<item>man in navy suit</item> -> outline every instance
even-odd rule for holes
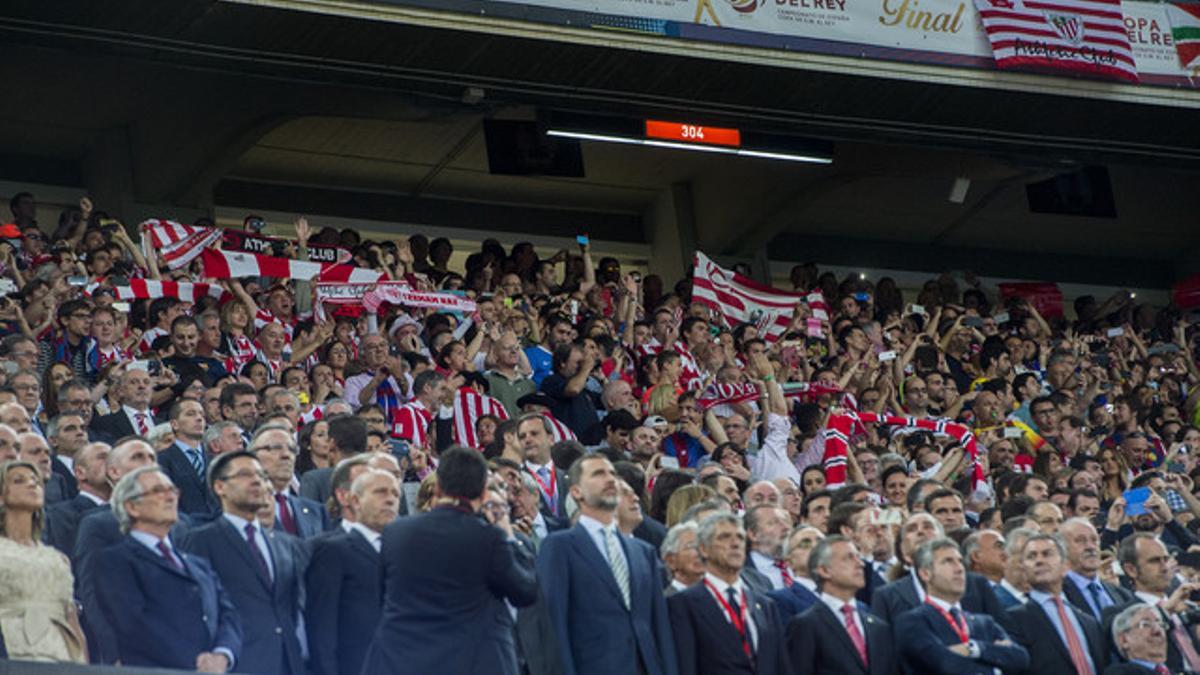
[[[84,515],[96,509],[106,507],[112,490],[105,470],[110,449],[107,443],[89,443],[73,457],[73,470],[79,490],[73,499],[47,507],[43,540],[69,557],[73,551],[80,521]]]
[[[153,390],[153,384],[148,371],[140,369],[128,368],[121,376],[117,385],[120,391],[121,408],[111,414],[92,418],[91,429],[97,439],[115,444],[117,440],[130,436],[147,437],[156,423],[150,407]]]
[[[817,581],[821,594],[818,602],[801,614],[791,619],[786,631],[791,663],[815,675],[893,675],[898,672],[890,627],[886,622],[867,611],[867,607],[856,600],[855,595],[865,585],[864,564],[854,543],[843,535],[833,535],[821,540],[814,548],[809,558],[809,574]]]
[[[96,596],[96,575],[98,571],[94,558],[96,553],[121,541],[122,534],[112,509],[95,509],[82,517],[79,523],[72,556],[72,565],[76,583],[76,594],[83,607],[82,622],[89,645],[89,657],[93,663],[114,663],[118,657],[115,637],[109,624],[99,612]],[[137,437],[131,437],[116,444],[109,452],[105,468],[109,482],[114,485],[125,475],[138,468],[155,465],[155,453],[149,444]],[[179,543],[187,530],[187,523],[180,516],[170,531],[172,542]]]
[[[210,491],[205,479],[207,461],[201,444],[206,426],[206,420],[202,404],[192,400],[182,400],[171,406],[170,421],[176,440],[174,444],[159,454],[158,461],[160,465],[180,490],[180,510],[184,513],[204,519],[216,515],[219,509],[217,501]]]
[[[746,561],[746,533],[738,517],[726,511],[706,517],[700,527],[698,537],[700,552],[708,570],[701,582],[671,596],[667,602],[681,675],[782,674],[788,672],[781,619],[773,602],[756,596],[741,579],[740,572]]]
[[[812,549],[825,535],[817,528],[807,525],[803,525],[794,529],[785,541],[784,557],[792,571],[794,583],[787,588],[771,591],[768,595],[779,607],[780,613],[786,621],[806,610],[818,601],[818,593],[815,581],[809,577],[808,562]]]
[[[892,624],[900,614],[918,606],[924,601],[925,591],[914,570],[907,573],[873,593],[870,611]],[[900,558],[908,565],[911,561],[911,557],[919,545],[943,535],[941,525],[929,513],[917,513],[912,515],[902,524]],[[964,609],[972,614],[987,614],[998,620],[1004,619],[1004,610],[986,578],[975,573],[968,573],[966,590],[962,602]]]
[[[328,529],[328,520],[324,507],[312,500],[289,494],[290,483],[294,475],[297,450],[292,429],[279,425],[267,425],[256,432],[251,444],[250,451],[255,454],[270,478],[275,514],[275,528],[302,539],[308,539]]]
[[[574,463],[568,473],[571,495],[581,510],[577,526],[550,535],[542,544],[538,556],[538,577],[559,642],[565,675],[607,675],[611,673],[644,673],[648,675],[674,675],[678,672],[675,648],[662,589],[663,572],[655,551],[642,541],[618,533],[615,512],[619,503],[618,477],[612,464],[602,456],[584,456]],[[535,426],[531,421],[520,426],[523,432]]]
[[[266,531],[256,517],[257,512],[270,504],[270,489],[266,474],[251,452],[222,453],[214,458],[209,469],[209,485],[220,501],[221,516],[190,533],[185,545],[187,550],[207,559],[217,574],[243,620],[244,638],[238,669],[244,672],[301,675],[305,672],[297,627],[300,613],[302,574],[287,535],[276,531]]]
[[[113,512],[127,538],[96,553],[98,610],[115,636],[119,660],[125,666],[148,666],[221,673],[237,665],[242,643],[241,621],[216,574],[204,559],[176,549],[167,533],[178,517],[177,507],[178,491],[161,469],[150,464],[124,475],[113,490]]]
[[[78,485],[74,470],[74,464],[76,456],[88,442],[87,432],[82,419],[79,415],[71,413],[63,413],[52,419],[47,426],[46,438],[53,452],[51,470],[56,474],[61,476],[65,484],[67,499],[73,499],[78,493]]]
[[[551,424],[545,416],[535,413],[528,413],[519,418],[517,432],[525,457],[524,470],[535,479],[541,494],[540,509],[545,516],[567,519],[566,504],[567,477],[560,469],[554,466],[550,453],[554,440]]]
[[[1107,651],[1100,625],[1086,613],[1073,607],[1061,592],[1066,571],[1066,550],[1058,536],[1037,533],[1028,538],[1022,550],[1022,564],[1031,589],[1026,603],[1008,610],[1006,628],[1015,641],[1025,647],[1030,657],[1029,667],[1021,672],[1037,675],[1045,673],[1102,673],[1107,662]]]
[[[346,531],[313,540],[313,549],[307,572],[306,625],[311,655],[310,666],[315,675],[360,675],[365,654],[381,615],[382,586],[381,533],[397,517],[401,495],[400,484],[394,476],[382,470],[367,469],[351,483],[349,503],[343,514],[343,522],[349,523]]]
[[[1104,610],[1110,607],[1134,602],[1134,594],[1119,586],[1108,583],[1098,577],[1101,564],[1099,551],[1100,537],[1094,525],[1082,518],[1071,518],[1062,524],[1058,531],[1066,546],[1068,569],[1063,585],[1063,592],[1067,599],[1078,608],[1086,610],[1098,621],[1103,623]]]
[[[958,545],[948,538],[938,538],[921,545],[914,554],[914,567],[927,592],[926,602],[900,615],[894,627],[895,640],[900,652],[904,672],[916,675],[927,673],[938,675],[992,675],[995,669],[1010,671],[1020,670],[1028,665],[1029,657],[1024,648],[1013,643],[1001,627],[988,615],[971,615],[962,609],[960,602],[966,588],[966,571]]]
[[[517,607],[527,607],[538,599],[532,551],[513,536],[506,499],[487,490],[487,465],[480,452],[453,446],[441,453],[437,474],[440,499],[430,512],[397,520],[384,529],[381,555],[384,568],[384,614],[362,666],[365,674],[403,672],[454,675],[516,675],[518,671],[513,631],[514,622],[506,601]]]

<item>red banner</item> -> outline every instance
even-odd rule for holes
[[[1055,283],[1043,282],[1011,282],[999,284],[999,291],[1002,299],[1019,298],[1026,300],[1046,319],[1060,318],[1064,317],[1062,292]]]

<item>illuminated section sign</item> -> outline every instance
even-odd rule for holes
[[[648,138],[678,142],[731,147],[740,147],[742,143],[739,129],[715,127],[703,125],[655,120],[645,120],[645,134]]]

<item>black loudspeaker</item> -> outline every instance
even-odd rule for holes
[[[1027,196],[1030,211],[1036,213],[1107,218],[1116,218],[1117,214],[1108,172],[1104,166],[1088,166],[1079,171],[1063,174],[1050,179],[1026,185]]]
[[[547,136],[538,123],[532,121],[484,120],[484,130],[490,173],[498,175],[539,175],[578,178],[585,177],[581,148],[577,140]]]

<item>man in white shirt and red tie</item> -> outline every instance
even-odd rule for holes
[[[699,527],[698,546],[707,571],[700,582],[670,596],[667,600],[679,662],[680,675],[772,674],[789,672],[780,616],[775,603],[749,589],[740,576],[746,557],[746,533],[738,517],[728,512],[721,512],[706,517]]]
[[[565,500],[567,492],[566,475],[555,467],[550,454],[553,438],[550,422],[546,417],[537,413],[527,413],[518,420],[517,432],[525,457],[524,468],[537,484],[541,495],[541,512],[545,515],[560,518],[567,518]]]
[[[99,440],[112,443],[127,436],[135,435],[145,438],[157,423],[150,408],[153,391],[153,385],[150,373],[142,369],[128,368],[121,376],[118,382],[122,404],[120,409],[110,414],[93,418],[91,428]]]
[[[862,603],[857,602],[855,595],[865,584],[863,562],[855,545],[850,539],[841,535],[832,535],[818,542],[809,557],[809,572],[821,591],[819,601],[788,623],[787,638],[790,661],[813,675],[892,675],[899,672],[890,627],[886,622],[872,615]]]
[[[376,402],[384,411],[385,417],[390,424],[401,404],[407,397],[399,382],[403,375],[403,367],[402,358],[389,356],[388,341],[383,335],[374,334],[363,337],[360,351],[361,357],[367,368],[364,372],[347,378],[344,389],[344,397],[356,411],[361,407]]]
[[[749,555],[749,561],[754,572],[749,571],[744,575],[755,590],[765,597],[769,591],[783,589],[791,586],[794,581],[783,554],[784,544],[792,525],[790,515],[781,507],[768,505],[751,508],[745,515],[745,525],[752,549]],[[764,585],[764,580],[769,583],[769,587]]]

